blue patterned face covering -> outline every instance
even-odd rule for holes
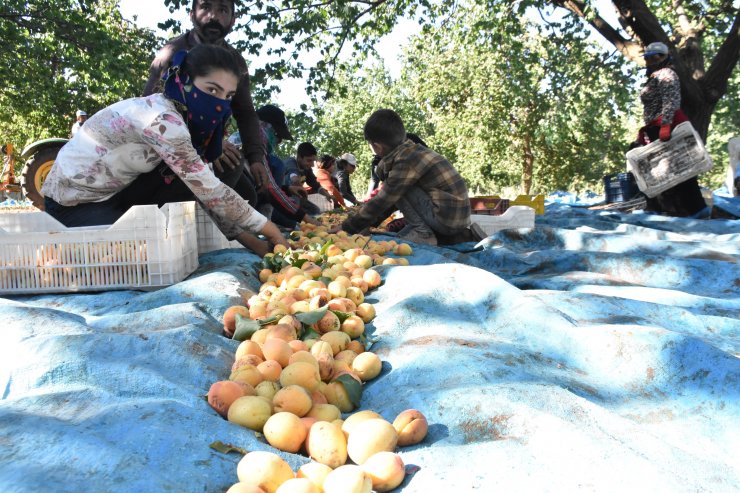
[[[182,73],[180,69],[188,52],[183,50],[175,54],[172,61],[172,65],[167,72],[164,93],[168,98],[181,103],[187,107],[187,122],[193,145],[199,155],[211,162],[221,156],[225,124],[231,115],[230,101],[218,98],[197,88],[188,75]]]

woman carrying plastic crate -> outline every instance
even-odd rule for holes
[[[672,130],[679,124],[690,120],[681,109],[680,81],[672,63],[672,58],[666,44],[659,42],[653,42],[646,47],[644,54],[648,79],[641,91],[640,96],[643,107],[643,117],[645,125],[639,131],[637,140],[632,146],[642,146],[658,140],[665,141],[670,140]],[[677,216],[693,216],[708,210],[695,176],[647,200],[647,210]]]
[[[122,101],[97,112],[60,151],[42,189],[45,197],[46,212],[67,226],[84,226],[112,224],[134,205],[159,204],[197,199],[211,215],[227,238],[234,239],[261,255],[269,251],[269,244],[258,239],[253,233],[262,233],[271,244],[288,244],[278,228],[227,185],[229,178],[215,176],[211,163],[222,154],[222,140],[225,125],[231,115],[230,100],[236,89],[240,68],[232,53],[220,47],[204,44],[175,55],[165,83],[164,92]],[[241,168],[236,168],[234,173],[242,173]]]

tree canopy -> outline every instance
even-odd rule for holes
[[[4,81],[0,93],[0,134],[19,147],[43,137],[68,137],[76,109],[83,109],[90,114],[118,100],[140,95],[154,51],[160,42],[151,31],[139,29],[121,17],[117,0],[52,0],[38,1],[4,0],[0,9],[0,38],[3,48],[0,52],[0,80]]]
[[[627,60],[641,64],[642,47],[654,41],[663,41],[671,47],[682,84],[686,110],[700,133],[705,136],[716,104],[727,92],[729,82],[740,55],[740,10],[729,0],[615,0],[598,2],[593,0],[476,0],[476,4],[488,10],[495,10],[507,5],[513,15],[522,16],[529,10],[537,10],[545,20],[554,9],[566,14],[560,21],[546,21],[562,32],[583,33],[590,27]],[[356,55],[372,51],[379,38],[391,31],[400,18],[413,18],[425,26],[441,25],[460,8],[460,2],[436,2],[428,0],[345,0],[321,2],[302,0],[271,2],[257,1],[237,2],[240,17],[234,29],[244,35],[236,44],[246,52],[256,54],[264,51],[277,57],[276,61],[256,69],[258,81],[267,76],[278,79],[289,75],[302,77],[304,69],[309,72],[310,88],[330,88],[334,72],[359,61]],[[610,3],[616,12],[619,25],[613,27],[597,9],[596,5]],[[318,49],[323,58],[315,66],[305,67],[301,56],[311,49]],[[188,6],[191,0],[163,0],[172,10]],[[281,42],[268,48],[266,42],[272,38]],[[177,27],[177,22],[170,20],[162,27]],[[354,56],[341,56],[343,52]]]
[[[632,101],[629,73],[621,58],[601,53],[598,47],[565,34],[556,38],[547,36],[543,27],[523,17],[512,16],[504,3],[493,9],[472,4],[461,8],[440,27],[430,27],[412,39],[403,60],[403,74],[400,80],[392,81],[381,65],[362,75],[352,70],[335,78],[339,89],[326,99],[315,124],[303,135],[312,135],[321,148],[335,153],[358,150],[362,158],[358,174],[366,174],[370,157],[362,140],[362,125],[372,111],[380,107],[393,108],[402,115],[409,130],[421,135],[430,146],[450,159],[466,179],[473,192],[489,192],[514,187],[525,193],[546,191],[558,188],[583,189],[594,185],[606,172],[623,168],[626,119]]]
[[[361,141],[361,126],[370,111],[384,105],[401,110],[411,129],[463,167],[472,188],[486,189],[493,182],[534,190],[592,184],[602,173],[623,167],[622,151],[635,127],[636,86],[642,46],[657,39],[670,45],[681,81],[685,109],[722,166],[726,161],[725,139],[738,133],[739,79],[738,72],[740,11],[731,0],[476,0],[453,2],[398,0],[276,1],[236,1],[238,20],[229,40],[247,55],[268,55],[268,63],[251,67],[257,100],[266,101],[276,79],[308,76],[308,91],[316,97],[313,112],[295,116],[294,121],[338,153],[360,148],[360,154],[369,153]],[[93,112],[112,102],[139,94],[155,49],[163,43],[151,31],[140,29],[120,17],[117,0],[6,0],[0,8],[0,38],[5,49],[0,55],[0,127],[4,139],[21,146],[38,138],[68,135],[76,108]],[[367,70],[368,59],[379,58],[374,46],[404,18],[417,20],[423,30],[407,49],[402,79],[393,81],[381,66]],[[160,0],[173,11],[190,7],[191,0]],[[599,9],[609,4],[616,12],[617,24],[611,25]],[[164,18],[160,26],[174,34],[184,27]],[[319,53],[319,62],[307,62],[306,53]],[[593,32],[603,41],[595,46]]]
[[[599,60],[607,61],[617,81],[627,72],[636,75],[635,70],[642,65],[642,47],[653,41],[664,41],[671,48],[677,71],[681,79],[684,107],[698,131],[706,138],[717,162],[726,162],[726,137],[737,133],[740,126],[737,118],[739,83],[736,67],[740,51],[740,11],[731,0],[474,0],[470,2],[447,2],[396,0],[315,2],[307,0],[268,2],[237,2],[238,19],[235,30],[243,36],[234,43],[246,53],[273,55],[272,61],[254,69],[257,88],[269,87],[269,81],[308,74],[309,92],[321,91],[330,97],[336,91],[344,90],[337,74],[354,72],[372,55],[379,39],[392,31],[401,18],[415,18],[428,34],[433,28],[449,25],[460,11],[471,4],[512,19],[539,16],[543,33],[554,43],[563,42],[564,56],[582,49],[581,45],[590,43],[592,31],[604,41]],[[321,56],[319,63],[308,66],[304,64],[305,54],[316,49]],[[163,0],[172,10],[189,5],[190,0]],[[616,14],[616,25],[610,24],[603,10],[609,5]],[[588,121],[589,115],[582,114],[577,121]],[[170,21],[162,26],[176,27],[176,22]],[[512,46],[514,57],[521,47]],[[593,80],[589,90],[596,88],[597,81]],[[553,162],[552,148],[548,159]]]

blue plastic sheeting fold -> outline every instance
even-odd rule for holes
[[[402,410],[416,407],[426,415],[431,427],[424,443],[398,451],[410,470],[401,491],[738,491],[740,472],[740,223],[722,220],[701,221],[637,214],[603,213],[551,204],[532,230],[502,231],[485,240],[476,252],[471,243],[454,249],[416,246],[411,266],[382,266],[383,285],[368,296],[379,314],[368,329],[376,341],[372,348],[384,361],[381,376],[365,385],[361,409],[373,409],[391,421]],[[251,450],[273,450],[252,432],[224,421],[202,399],[212,382],[227,378],[237,343],[220,336],[222,311],[259,288],[253,255],[235,249],[202,255],[200,269],[186,281],[160,291],[36,296],[0,299],[0,384],[0,491],[105,491],[146,492],[163,491],[222,492],[236,481],[237,454],[224,455],[208,447],[216,439]],[[306,457],[281,453],[296,470]]]

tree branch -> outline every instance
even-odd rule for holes
[[[683,0],[673,0],[673,8],[676,13],[678,21],[679,27],[679,31],[683,37],[691,36],[693,30],[690,22],[687,15],[683,4]]]
[[[586,11],[591,7],[582,0],[553,0],[550,2],[555,5],[566,9],[587,22],[600,34],[628,59],[633,60],[639,59],[640,45],[624,37],[598,14],[594,15],[593,18],[589,18]]]
[[[660,22],[643,0],[611,0],[616,8],[621,22],[623,22],[634,32],[636,37],[645,45],[651,42],[658,41],[668,44],[672,44],[670,39],[661,26]]]
[[[388,0],[376,0],[378,1],[365,2],[368,6],[365,10],[361,11],[349,22],[344,25],[343,28],[340,42],[336,49],[334,56],[331,58],[330,65],[332,68],[332,79],[333,81],[336,70],[336,63],[343,47],[346,42],[350,32],[349,26],[355,25],[359,19]]]
[[[705,75],[704,79],[706,83],[707,91],[705,95],[710,102],[716,102],[726,93],[728,81],[730,76],[738,62],[740,55],[740,9],[737,9],[734,21],[727,38],[724,40]]]
[[[286,12],[302,10],[310,10],[319,7],[323,7],[328,6],[336,2],[334,0],[330,0],[318,3],[305,6],[306,7],[287,7],[275,10],[277,11],[274,12],[278,14]],[[382,0],[368,1],[356,0],[351,3],[357,3],[371,6],[367,10],[368,11],[386,2],[388,0]]]

